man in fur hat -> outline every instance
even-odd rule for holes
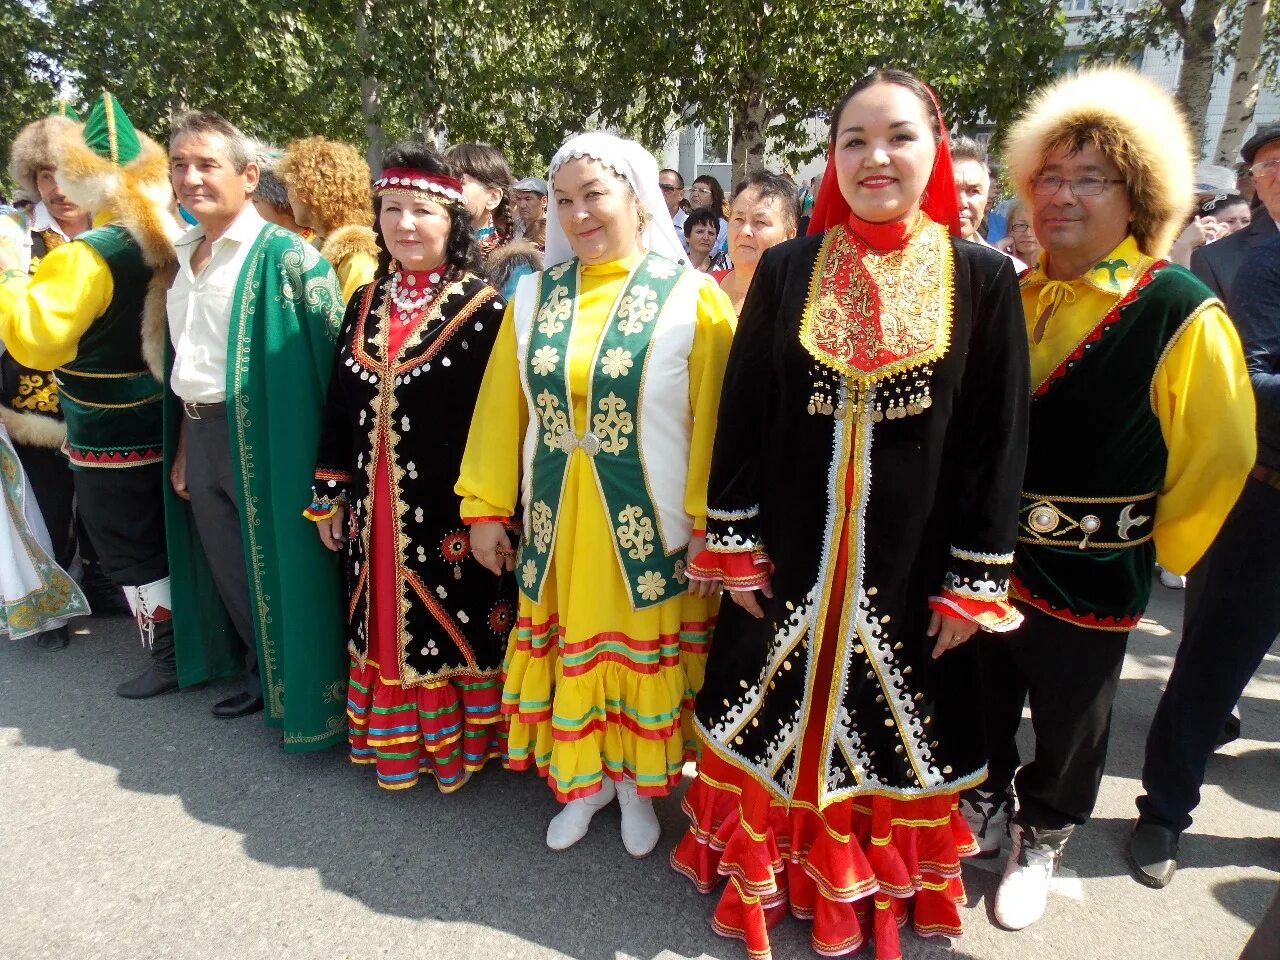
[[[94,215],[96,227],[49,251],[30,277],[14,263],[0,263],[0,338],[19,362],[38,370],[55,370],[80,515],[104,571],[124,591],[152,658],[146,672],[116,689],[122,697],[143,698],[177,689],[162,501],[161,423],[163,327],[143,328],[143,303],[154,272],[174,260],[170,237],[179,232],[167,209],[171,195],[165,151],[135,130],[115,99],[105,92],[82,127],[66,127],[52,143],[58,182],[68,198]]]
[[[66,434],[53,371],[33,369],[19,362],[11,351],[0,350],[0,415],[31,485],[51,539],[53,559],[64,569],[69,569],[76,555],[73,477],[66,458],[60,453]],[[75,135],[81,124],[65,116],[53,115],[26,125],[11,144],[9,173],[28,195],[41,198],[30,211],[18,268],[32,274],[47,253],[90,229],[89,215],[67,197],[55,178],[56,162],[53,145],[63,136]],[[42,634],[36,642],[45,647],[65,647],[70,639],[65,625]]]
[[[1169,95],[1130,70],[1109,68],[1066,77],[1040,93],[1007,138],[1006,167],[1030,208],[1044,256],[1021,280],[1030,349],[1033,388],[1028,457],[1011,594],[1026,619],[1018,632],[981,637],[983,717],[990,753],[989,780],[966,796],[964,807],[984,854],[996,855],[1017,787],[1011,854],[996,896],[994,916],[1007,929],[1023,929],[1044,914],[1049,883],[1071,831],[1091,816],[1104,768],[1110,720],[1128,637],[1148,604],[1155,561],[1182,575],[1206,550],[1238,494],[1254,459],[1254,407],[1240,342],[1220,302],[1191,272],[1162,260],[1190,209],[1192,155],[1185,122]],[[1020,768],[1015,736],[1028,697],[1035,736],[1035,758]]]

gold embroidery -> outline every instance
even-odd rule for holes
[[[539,416],[545,429],[542,438],[545,445],[550,449],[557,449],[559,436],[568,432],[569,428],[568,418],[559,401],[549,390],[544,390],[538,396],[535,402],[539,409]]]
[[[894,375],[935,361],[944,355],[949,345],[953,288],[951,244],[946,229],[922,216],[921,224],[904,250],[862,255],[842,226],[829,231],[820,251],[800,332],[801,342],[816,359],[864,388]]]
[[[52,379],[42,374],[19,374],[17,395],[11,400],[15,408],[56,414],[59,408],[59,404],[56,386]]]
[[[657,292],[643,284],[635,284],[620,302],[617,312],[617,329],[626,336],[642,332],[647,324],[655,320],[657,316]]]
[[[644,599],[652,601],[663,595],[666,587],[666,580],[657,571],[644,571],[637,580],[637,591]]]
[[[645,561],[653,552],[654,528],[651,519],[645,515],[641,507],[634,505],[627,505],[618,515],[619,526],[615,529],[615,536],[619,546],[628,551],[628,556],[637,561]],[[652,596],[645,599],[654,599]]]
[[[554,528],[552,512],[548,504],[543,501],[538,501],[532,508],[530,516],[530,525],[533,536],[531,541],[538,553],[546,553],[552,542]]]
[[[539,331],[549,337],[558,335],[564,328],[564,323],[570,319],[573,309],[573,303],[567,298],[568,287],[559,286],[553,289],[546,302],[539,311],[537,326]]]
[[[634,421],[631,413],[627,411],[625,400],[610,392],[607,396],[601,399],[597,405],[602,412],[593,416],[592,429],[602,441],[599,448],[604,453],[619,455],[629,447],[630,443],[626,436],[634,432]]]

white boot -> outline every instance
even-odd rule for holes
[[[660,836],[660,827],[653,809],[651,799],[638,796],[634,780],[624,778],[618,785],[617,791],[621,810],[621,834],[625,849],[634,858],[643,858],[650,854],[655,847]]]
[[[994,906],[995,919],[1004,929],[1015,930],[1024,929],[1041,918],[1046,908],[1050,882],[1058,866],[1070,830],[1039,831],[1039,836],[1015,822],[1011,828],[1012,850],[996,895]]]
[[[598,792],[587,797],[572,800],[552,819],[547,829],[546,842],[549,848],[556,851],[562,851],[572,846],[585,836],[588,831],[590,822],[595,813],[606,806],[614,800],[618,792],[612,780],[606,775]]]
[[[993,858],[998,855],[1004,838],[1009,835],[1009,827],[1012,810],[1012,801],[1007,795],[975,789],[962,794],[959,804],[960,811],[966,820],[979,846],[977,857],[981,859]]]

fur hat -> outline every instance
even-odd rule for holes
[[[10,177],[19,184],[26,193],[38,201],[40,196],[36,182],[39,170],[56,168],[55,143],[65,134],[79,130],[81,126],[78,122],[61,116],[49,116],[29,124],[20,131],[11,145],[9,171]]]
[[[1132,208],[1132,232],[1142,252],[1153,257],[1165,256],[1192,209],[1194,153],[1185,117],[1170,95],[1130,68],[1108,67],[1086,70],[1061,78],[1039,92],[1009,133],[1004,153],[1007,172],[1023,199],[1031,200],[1031,179],[1040,171],[1048,154],[1063,147],[1074,149],[1093,144],[1121,171]]]

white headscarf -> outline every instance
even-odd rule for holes
[[[659,169],[655,158],[638,143],[599,131],[577,134],[565,142],[552,159],[547,179],[553,190],[555,173],[565,162],[580,157],[589,157],[610,168],[629,183],[646,213],[648,222],[641,234],[639,246],[641,250],[652,252],[678,262],[687,263],[687,255],[677,235],[659,185]],[[547,224],[544,266],[549,268],[572,259],[574,254],[556,214],[553,194]]]

